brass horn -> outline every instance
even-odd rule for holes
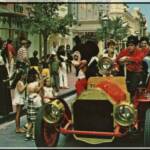
[[[99,73],[102,75],[106,75],[110,73],[112,69],[113,65],[113,61],[109,58],[107,57],[104,57],[100,58],[100,59],[98,63]]]
[[[48,123],[53,124],[58,123],[61,119],[64,113],[65,109],[65,108],[63,104],[60,100],[56,99],[52,101],[51,101],[45,105],[44,114],[43,119]]]

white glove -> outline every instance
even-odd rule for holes
[[[123,56],[125,57],[121,57],[119,60],[120,62],[124,62],[127,61],[129,57],[127,56]]]

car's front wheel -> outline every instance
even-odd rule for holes
[[[56,129],[55,126],[44,121],[43,116],[45,106],[42,106],[39,110],[38,112],[36,121],[35,126],[35,143],[37,147],[53,147],[57,145],[59,137],[59,133]]]
[[[145,121],[144,134],[144,145],[145,147],[149,147],[150,145],[150,110],[149,108],[146,112]]]

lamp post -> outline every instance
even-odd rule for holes
[[[145,15],[144,17],[142,13],[140,13],[140,32],[141,36],[145,36],[146,24],[147,21],[146,20]]]
[[[105,48],[106,48],[107,36],[107,29],[108,25],[107,24],[109,19],[107,15],[106,15],[101,18],[102,24],[104,27],[104,33],[105,41],[104,39],[105,44]]]
[[[120,46],[119,49],[120,50],[122,48],[126,48],[127,47],[126,43],[127,41],[127,37],[123,37],[123,40],[121,41],[121,45],[118,46]],[[128,22],[126,20],[124,23],[123,21],[122,28],[130,27],[128,25]]]

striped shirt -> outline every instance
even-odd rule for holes
[[[23,45],[18,51],[17,56],[17,60],[21,62],[26,62],[26,61],[28,58],[28,54],[27,50]]]

